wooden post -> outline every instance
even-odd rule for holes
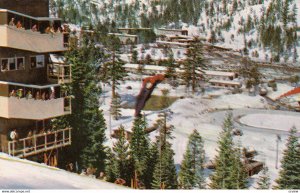
[[[37,150],[37,146],[36,141],[37,143],[36,136],[34,133],[34,139],[33,137],[34,141],[34,149],[35,153]]]
[[[26,140],[24,138],[23,143],[23,156],[25,156],[26,152]]]
[[[72,80],[72,70],[71,72],[72,69],[70,64],[69,66],[69,78],[71,82]]]
[[[55,139],[54,144],[55,148],[57,145],[57,131],[55,131],[54,134]]]
[[[47,166],[48,164],[47,153],[44,153],[44,162]]]
[[[65,130],[63,130],[63,144],[65,144]]]
[[[15,153],[15,141],[13,141],[12,151],[13,155],[12,153],[13,157]]]
[[[8,154],[11,155],[11,142],[8,142]]]
[[[62,67],[62,82],[65,83],[65,69],[63,65],[61,66],[60,65],[60,69]]]
[[[69,128],[69,144],[71,144],[71,128]]]
[[[43,134],[45,135],[45,143],[44,146],[46,150],[47,148],[47,134]]]

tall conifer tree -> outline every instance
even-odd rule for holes
[[[299,139],[297,136],[297,130],[294,126],[293,128],[291,128],[289,137],[287,141],[286,148],[284,151],[284,156],[281,162],[281,167],[282,169],[280,170],[279,177],[276,181],[278,184],[278,188],[281,189],[300,189],[300,154]]]
[[[257,189],[269,189],[270,187],[270,178],[268,168],[267,166],[264,166],[261,172],[261,176],[260,174],[257,184]]]
[[[202,45],[199,39],[195,37],[193,42],[192,42],[187,50],[186,55],[187,58],[183,66],[183,71],[182,78],[188,90],[189,89],[191,85],[192,89],[193,94],[194,93],[196,92],[196,88],[199,87],[199,81],[200,77],[199,72],[203,72],[203,67],[205,67],[203,63],[202,49]]]
[[[149,180],[147,174],[146,175],[147,166],[147,162],[149,158],[150,153],[149,146],[150,144],[149,139],[145,131],[147,124],[145,118],[146,117],[136,117],[134,121],[134,122],[132,130],[132,137],[130,141],[130,146],[132,157],[134,161],[134,169],[137,174],[139,179],[145,184]]]
[[[205,187],[205,180],[203,174],[205,158],[204,146],[204,142],[202,138],[197,130],[193,130],[195,131],[190,135],[187,147],[181,167],[180,173],[179,174],[180,184],[184,189],[188,189],[195,188],[204,189]]]
[[[220,138],[218,142],[219,145],[218,150],[218,154],[215,159],[215,170],[210,178],[211,182],[209,186],[213,189],[242,189],[246,187],[245,175],[245,171],[242,165],[240,160],[241,158],[240,154],[234,147],[232,132],[233,126],[232,118],[232,114],[230,112],[225,119],[223,125],[223,129],[220,135]]]

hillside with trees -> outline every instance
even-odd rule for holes
[[[186,28],[190,30],[190,34],[197,35],[206,39],[209,43],[238,50],[243,55],[269,62],[296,62],[299,57],[299,44],[297,32],[300,20],[298,13],[300,3],[295,0],[218,0],[214,1],[208,0],[201,1],[197,0],[188,1],[178,0],[152,1],[153,0],[96,0],[92,1],[86,0],[51,0],[51,13],[60,17],[65,21],[82,26],[99,25],[104,25],[110,32],[114,32],[119,27],[150,27],[156,29],[161,27],[174,28]]]

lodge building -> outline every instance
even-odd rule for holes
[[[51,126],[51,119],[66,115],[71,113],[71,99],[61,85],[71,81],[71,72],[70,65],[66,64],[62,55],[67,50],[68,42],[68,33],[63,33],[60,18],[49,18],[49,0],[1,0],[0,3],[0,110],[0,151],[17,157],[30,159],[55,166],[57,163],[57,150],[71,144],[71,129],[67,128],[59,130]]]

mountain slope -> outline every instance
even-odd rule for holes
[[[187,2],[186,0],[165,0],[163,1],[153,0],[52,0],[52,13],[61,17],[66,21],[80,25],[94,25],[101,23],[109,29],[117,27],[147,27],[158,28],[162,27],[177,28],[189,28],[193,35],[199,35],[206,38],[208,42],[221,46],[235,49],[241,52],[241,54],[249,56],[257,60],[271,62],[285,62],[294,63],[299,60],[299,54],[300,50],[297,30],[300,23],[300,18],[298,11],[300,8],[300,2],[297,0],[191,0]]]

